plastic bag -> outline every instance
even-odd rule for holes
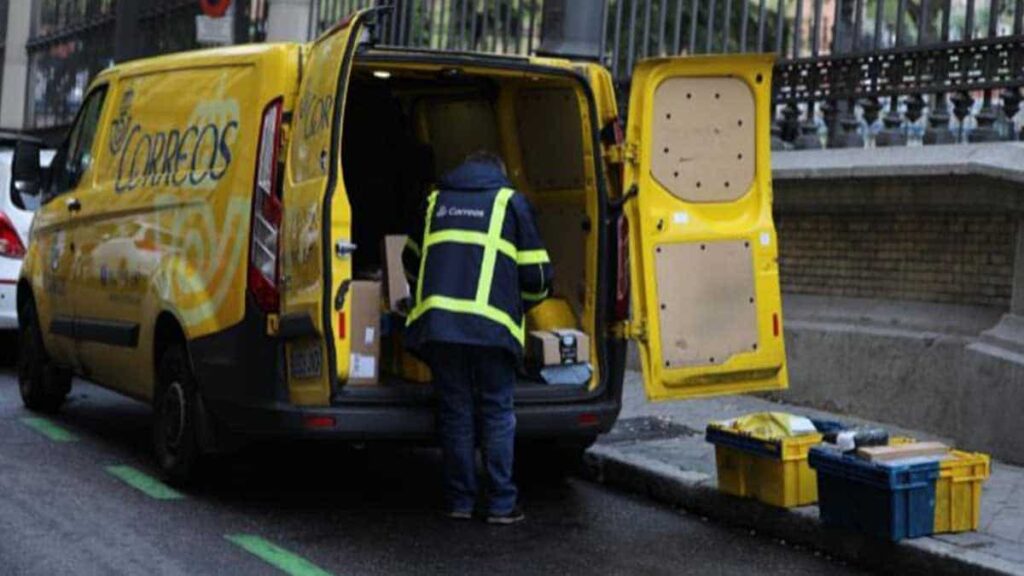
[[[812,421],[808,418],[802,416],[778,412],[762,412],[750,414],[722,423],[726,428],[741,432],[763,440],[775,440],[815,433],[818,432]]]

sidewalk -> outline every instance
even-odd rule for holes
[[[751,500],[732,497],[717,492],[714,449],[703,440],[706,423],[758,411],[784,411],[858,424],[878,424],[843,415],[784,405],[756,397],[740,396],[658,404],[646,402],[639,373],[627,371],[620,422],[589,451],[586,474],[597,481],[644,494],[725,523],[765,533],[792,544],[808,546],[827,554],[893,572],[1024,574],[1024,469],[993,461],[991,478],[983,487],[981,530],[976,533],[938,535],[892,544],[850,533],[826,529],[819,523],[816,505],[792,510],[775,509]],[[891,433],[927,440],[949,441],[933,435],[882,424]]]

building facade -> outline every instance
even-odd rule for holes
[[[6,44],[4,83],[13,79],[21,86],[7,87],[0,105],[4,111],[4,128],[19,128],[44,135],[58,135],[70,124],[93,77],[104,68],[121,61],[202,47],[196,36],[196,17],[201,14],[198,0],[17,0],[0,0],[0,8],[5,16],[16,14],[28,23],[28,34],[19,45]],[[262,40],[265,36],[267,0],[234,0],[232,18],[235,44]],[[13,51],[17,51],[27,65],[20,78],[7,70]],[[16,25],[2,27],[8,37]],[[16,97],[18,89],[25,91],[21,103]],[[13,125],[20,116],[20,125]]]

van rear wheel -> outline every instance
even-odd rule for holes
[[[25,407],[33,411],[48,413],[56,412],[64,402],[71,386],[71,373],[54,365],[47,355],[42,339],[35,307],[31,299],[22,305],[19,316],[18,347],[18,359],[17,366],[19,391]]]
[[[154,448],[160,468],[170,482],[177,485],[184,485],[194,482],[198,475],[201,453],[199,448],[196,422],[197,410],[197,394],[196,381],[192,373],[183,345],[170,345],[161,355],[158,367],[158,388],[154,397],[154,415],[153,436]]]

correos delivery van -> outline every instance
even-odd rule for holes
[[[663,400],[776,389],[787,386],[775,233],[772,220],[769,145],[771,59],[766,56],[665,58],[641,62],[633,75],[628,127],[622,136],[610,73],[596,64],[550,59],[373,48],[361,32],[365,11],[342,21],[311,44],[264,44],[178,54],[114,66],[96,77],[58,157],[35,220],[17,294],[22,334],[18,377],[25,404],[35,410],[57,410],[75,374],[155,406],[154,441],[160,464],[171,479],[187,479],[201,456],[229,438],[275,436],[328,437],[358,440],[433,437],[434,419],[431,384],[381,370],[378,386],[353,386],[363,331],[353,333],[354,287],[363,279],[380,277],[383,238],[405,232],[432,183],[472,150],[492,150],[505,158],[512,183],[531,200],[555,270],[554,294],[564,300],[590,342],[590,377],[573,384],[546,384],[524,372],[515,396],[519,437],[580,450],[612,426],[618,414],[629,339],[636,341],[648,397]]]

